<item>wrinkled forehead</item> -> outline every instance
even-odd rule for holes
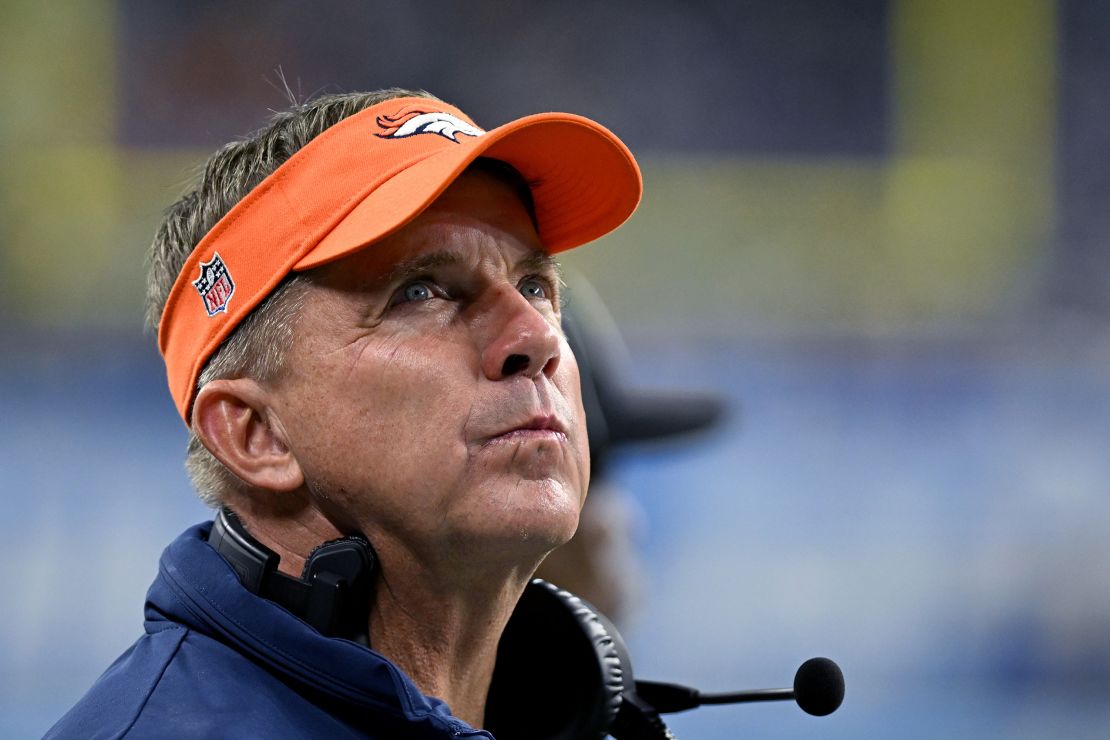
[[[497,180],[511,189],[525,208],[534,226],[538,231],[535,203],[531,188],[521,173],[511,165],[503,161],[487,157],[477,158],[464,172],[462,176],[471,175],[484,175]]]

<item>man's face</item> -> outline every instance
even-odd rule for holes
[[[590,478],[588,452],[577,365],[559,328],[558,276],[524,207],[512,188],[484,173],[466,173],[406,228],[364,251],[317,270],[315,284],[304,303],[285,371],[274,384],[274,407],[318,506],[342,528],[363,530],[384,557],[398,547],[423,560],[446,557],[513,557],[523,550],[543,552],[571,538]]]

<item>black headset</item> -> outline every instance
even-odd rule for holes
[[[208,541],[230,564],[247,590],[281,605],[325,635],[350,639],[365,645],[368,641],[369,605],[377,569],[377,558],[369,542],[361,536],[352,536],[326,542],[314,549],[307,559],[300,579],[286,575],[278,571],[280,556],[250,535],[234,512],[224,507],[213,524]]]
[[[610,736],[623,740],[674,740],[656,711],[636,693],[636,685],[626,647],[614,625],[588,603],[542,579],[533,579],[527,586],[502,635],[487,703],[487,728],[500,740],[591,740]],[[207,542],[232,565],[244,587],[258,595],[278,603],[326,636],[347,638],[368,646],[369,606],[378,568],[376,554],[367,539],[356,535],[323,543],[310,554],[299,579],[278,572],[279,556],[251,536],[236,515],[225,507],[215,520]]]

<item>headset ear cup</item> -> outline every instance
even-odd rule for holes
[[[586,601],[541,579],[535,579],[534,583],[550,590],[562,601],[577,619],[581,631],[591,642],[600,672],[600,691],[597,698],[603,709],[603,729],[607,731],[620,709],[624,689],[633,685],[631,666],[623,640],[613,623]]]
[[[626,677],[620,654],[623,644],[611,625],[583,600],[540,579],[534,579],[524,591],[500,641],[496,666],[487,702],[488,729],[500,740],[587,740],[604,738],[620,709]]]
[[[615,705],[614,712],[606,727],[609,734],[616,740],[675,740],[655,709],[638,695],[631,659],[619,631],[604,614],[597,612],[596,618],[609,636],[610,650],[615,657],[623,689]]]

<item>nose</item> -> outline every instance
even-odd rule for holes
[[[489,380],[501,380],[519,374],[535,378],[542,374],[552,377],[560,361],[560,333],[549,318],[513,287],[506,286],[495,291],[487,308],[488,332],[482,351],[482,370]]]

